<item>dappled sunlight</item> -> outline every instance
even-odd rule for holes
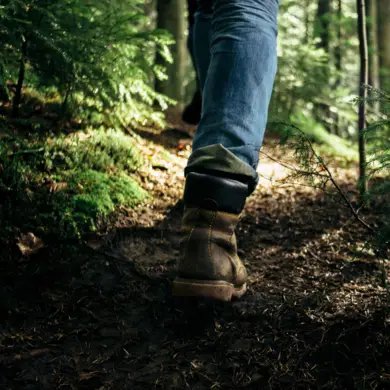
[[[264,157],[260,161],[259,167],[258,167],[257,171],[259,175],[259,186],[268,190],[279,183],[281,183],[290,176],[292,171],[283,166],[279,163],[270,160]]]

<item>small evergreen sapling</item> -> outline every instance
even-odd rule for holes
[[[148,22],[140,0],[104,1],[91,0],[87,3],[79,0],[37,0],[33,1],[21,0],[3,0],[0,10],[0,59],[0,85],[4,85],[4,74],[14,83],[13,115],[18,116],[24,86],[39,88],[56,87],[62,99],[63,111],[70,105],[89,121],[92,117],[92,112],[97,121],[123,124],[142,123],[147,120],[161,121],[152,106],[156,101],[164,108],[169,101],[152,89],[155,50],[165,53],[171,40],[165,32],[145,28]]]

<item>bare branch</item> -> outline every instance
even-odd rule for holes
[[[375,229],[373,228],[365,221],[358,215],[358,210],[356,210],[350,201],[347,196],[338,184],[334,178],[330,170],[321,157],[317,153],[311,141],[301,129],[296,126],[292,124],[282,123],[283,124],[290,127],[299,132],[300,136],[304,139],[318,163],[320,163],[326,173],[326,175],[319,174],[322,176],[325,176],[333,185],[336,189],[341,198],[343,199],[347,207],[349,208],[355,219],[369,231],[375,235]],[[311,173],[315,175],[315,172]]]

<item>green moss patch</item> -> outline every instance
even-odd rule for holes
[[[15,231],[31,231],[47,235],[55,234],[64,238],[82,237],[87,232],[95,231],[106,218],[120,207],[132,207],[147,197],[147,193],[139,186],[133,176],[143,163],[131,137],[119,131],[98,129],[84,133],[51,137],[40,139],[33,136],[28,138],[28,141],[19,139],[7,139],[0,146],[0,169],[3,174],[0,177],[0,229],[15,235]]]

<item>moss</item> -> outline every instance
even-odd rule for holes
[[[82,213],[94,219],[105,216],[114,211],[117,206],[133,206],[138,202],[145,198],[146,194],[133,179],[126,175],[122,174],[118,176],[111,176],[106,173],[92,171],[80,172],[70,178],[70,192],[78,188],[78,193],[72,197],[71,204],[75,212]]]
[[[112,130],[91,130],[85,133],[76,133],[69,136],[63,136],[56,138],[50,138],[46,141],[44,158],[45,169],[50,171],[80,169],[91,169],[103,172],[111,170],[120,171],[124,170],[132,172],[136,171],[142,164],[142,158],[134,146],[134,140],[129,136],[120,131],[111,129]]]
[[[96,230],[107,217],[120,207],[132,207],[148,196],[131,176],[140,166],[142,162],[131,137],[121,132],[112,130],[108,131],[96,130],[85,134],[63,135],[56,138],[38,139],[32,136],[27,140],[8,140],[0,146],[0,169],[5,172],[0,178],[0,230],[7,231],[11,225],[12,229],[36,231],[41,234],[54,235],[66,238],[82,237],[85,233]],[[61,189],[56,189],[56,183],[62,183]]]
[[[67,237],[80,237],[84,233],[93,231],[97,229],[100,223],[104,222],[106,218],[119,207],[132,207],[139,202],[149,196],[143,189],[141,189],[135,180],[125,174],[115,175],[90,170],[85,172],[68,173],[64,173],[63,178],[68,184],[67,190],[54,194],[51,199],[51,204],[49,209],[49,213],[44,213],[39,218],[39,226],[48,228],[49,232],[54,232]]]

